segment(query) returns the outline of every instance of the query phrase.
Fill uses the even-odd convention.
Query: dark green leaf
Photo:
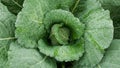
[[[16,14],[16,15],[20,12],[23,7],[22,6],[24,0],[1,0],[2,3],[7,6],[8,10],[14,14]]]

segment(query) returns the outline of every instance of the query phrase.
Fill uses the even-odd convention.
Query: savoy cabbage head
[[[119,38],[120,33],[118,31],[120,26],[115,24],[120,24],[117,22],[120,22],[117,18],[117,14],[112,10],[117,8],[116,7],[120,6],[120,2],[115,1],[111,0],[78,0],[0,0],[1,1],[0,6],[0,56],[0,68],[120,68],[119,64],[120,60],[118,57],[120,57],[119,52],[120,46],[119,48],[120,43],[120,39],[113,40],[113,35],[114,37],[115,38]],[[109,6],[105,4],[110,4],[110,6]],[[114,22],[114,27],[113,25]],[[117,25],[117,30],[116,28]]]

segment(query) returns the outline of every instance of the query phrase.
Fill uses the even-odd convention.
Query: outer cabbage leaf
[[[56,64],[54,60],[49,58],[50,57],[45,56],[37,51],[36,49],[28,49],[21,47],[20,46],[16,41],[14,44],[13,42],[10,46],[10,48],[8,52],[8,60],[7,65],[8,63],[8,68],[57,68]]]
[[[102,60],[95,68],[120,68],[120,57],[119,59],[120,55],[120,39],[114,39],[116,40],[112,40],[114,41],[112,42],[110,47],[108,48],[106,53],[105,54],[105,55]]]
[[[76,68],[92,68],[97,64],[100,62],[103,57],[104,53],[104,49],[108,48],[112,40],[113,36],[113,24],[111,18],[110,20],[110,15],[108,10],[104,10],[101,6],[102,5],[98,2],[100,1],[94,0],[87,0],[84,4],[84,8],[83,12],[79,14],[80,16],[80,20],[86,24],[85,35],[84,33],[85,43],[85,53],[83,57],[84,58],[82,58],[78,61],[76,61],[73,67]]]
[[[13,40],[14,38],[13,39],[14,33],[15,26],[14,28],[15,19],[16,17],[10,13],[4,5],[0,3],[0,68],[4,68],[7,60],[7,52],[10,42],[12,42],[12,38]]]
[[[24,4],[23,5],[24,8],[22,10],[18,15],[18,17],[16,23],[16,27],[17,27],[15,36],[18,38],[18,43],[22,44],[23,46],[32,48],[36,47],[36,44],[40,38],[42,38],[45,33],[44,26],[42,25],[43,23],[44,14],[49,11],[53,9],[59,9],[59,8],[63,9],[68,10],[67,8],[72,5],[72,2],[73,4],[74,0],[64,0],[66,1],[62,0],[33,0],[35,1],[31,0],[25,0]]]
[[[100,0],[100,2],[101,2],[103,7],[105,8],[103,9],[107,9],[110,10],[111,17],[113,20],[115,29],[113,30],[115,30],[114,33],[114,38],[116,39],[120,39],[120,0]]]
[[[7,7],[10,12],[14,14],[18,14],[21,10],[23,8],[22,5],[24,0],[1,0],[2,3],[7,6]]]

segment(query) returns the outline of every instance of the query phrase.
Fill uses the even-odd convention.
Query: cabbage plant
[[[115,15],[112,10],[110,6],[104,5],[110,3],[112,4],[109,5],[119,6],[120,4],[120,3],[115,1],[116,3],[113,4],[110,1],[106,0],[107,1],[101,0],[23,0],[1,0],[0,7],[0,29],[0,68],[120,68],[119,63],[120,61],[118,57],[120,57],[119,52],[120,46],[119,48],[120,40],[118,39],[114,39],[113,36],[117,37],[119,36],[114,36],[118,34],[120,33],[118,32],[114,35],[114,30],[115,26],[113,26],[114,20],[114,18],[112,18],[112,15]]]

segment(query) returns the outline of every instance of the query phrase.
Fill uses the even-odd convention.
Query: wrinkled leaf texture
[[[85,24],[86,27],[85,28],[84,38],[85,42],[85,52],[83,57],[78,61],[77,61],[75,66],[78,65],[77,67],[84,68],[90,67],[91,68],[100,62],[103,57],[104,53],[104,49],[108,48],[112,40],[113,36],[113,26],[112,21],[110,18],[110,13],[108,10],[104,10],[101,6],[100,2],[97,0],[81,0],[78,6],[76,7],[75,12],[78,12],[76,13],[73,12],[76,18],[77,16],[81,22]],[[16,36],[18,39],[18,43],[28,48],[32,48],[37,47],[37,43],[39,39],[43,37],[44,33],[45,33],[44,30],[41,30],[45,27],[41,24],[43,24],[44,15],[49,11],[56,9],[61,9],[65,11],[71,12],[71,6],[75,3],[74,0],[33,0],[25,0],[24,4],[23,5],[24,8],[22,10],[18,15],[18,17],[16,23]],[[82,8],[80,11],[80,7]]]
[[[14,25],[16,18],[16,16],[12,15],[2,3],[0,3],[0,68],[7,68],[5,66],[7,65],[5,65],[8,59],[6,58],[8,57],[7,53],[9,46],[9,44],[13,41],[14,37],[14,35],[15,25],[14,27],[15,23]]]
[[[108,48],[106,53],[105,54],[104,58],[102,60],[95,68],[120,68],[120,57],[119,59],[120,55],[119,52],[120,54],[120,39],[114,39],[111,44],[109,48]]]
[[[7,61],[8,68],[57,68],[55,60],[52,59],[46,56],[45,56],[37,51],[36,49],[27,49],[23,47],[20,46],[17,42],[13,42],[12,44],[11,42],[10,48],[8,52],[8,63]]]
[[[100,0],[100,2],[101,2],[103,7],[105,8],[103,9],[107,9],[110,10],[111,18],[113,19],[114,25],[114,31],[115,29],[114,34],[114,38],[116,39],[120,39],[120,0]]]

